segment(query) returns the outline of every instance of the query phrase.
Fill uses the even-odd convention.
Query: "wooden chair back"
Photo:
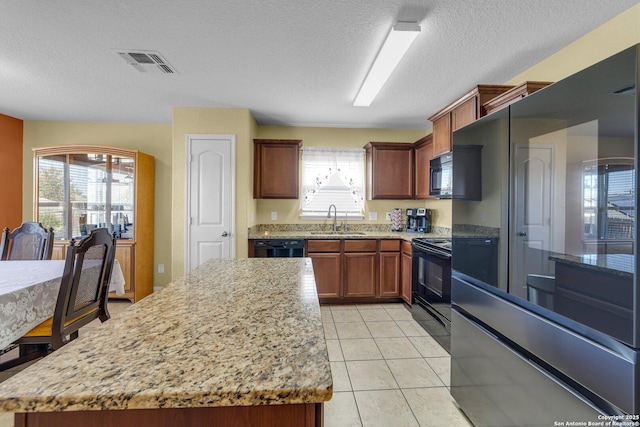
[[[107,298],[110,279],[115,257],[116,242],[115,233],[110,235],[106,228],[99,228],[91,231],[90,235],[76,243],[72,240],[67,251],[67,257],[53,319],[51,347],[57,349],[66,343],[66,336],[76,333],[81,327],[98,318],[104,322],[110,318],[107,306]]]
[[[53,228],[45,229],[40,222],[25,222],[19,227],[10,232],[8,227],[4,228],[0,242],[0,260],[50,260],[52,255],[54,234]]]

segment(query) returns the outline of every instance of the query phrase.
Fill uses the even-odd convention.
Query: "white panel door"
[[[235,136],[231,135],[187,135],[187,230],[186,254],[185,267],[187,273],[211,258],[231,258],[234,253],[233,221],[234,215],[234,190]]]
[[[510,292],[526,299],[527,295],[526,274],[548,274],[550,267],[548,257],[552,239],[552,223],[551,218],[553,209],[554,193],[552,166],[554,153],[553,146],[543,145],[533,145],[517,144],[515,148],[515,189],[514,194],[515,210],[514,221],[511,226],[513,247],[511,267]]]

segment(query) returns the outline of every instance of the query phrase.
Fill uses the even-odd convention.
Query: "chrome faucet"
[[[331,210],[332,206],[334,210],[333,231],[333,232],[337,232],[337,209],[335,205],[336,204],[331,204],[329,207],[327,218],[331,218]]]

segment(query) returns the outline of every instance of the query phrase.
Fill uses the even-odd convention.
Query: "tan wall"
[[[255,122],[248,109],[233,108],[177,107],[173,109],[173,159],[172,182],[173,191],[172,210],[171,245],[173,278],[184,275],[185,237],[185,168],[186,134],[232,134],[236,136],[236,184],[235,229],[234,233],[236,257],[246,257],[248,250],[248,228],[251,223],[251,217],[255,215],[255,204],[252,193],[253,163],[253,139],[256,127]]]
[[[22,191],[23,169],[23,121],[12,117],[0,114],[0,184],[0,225],[0,229],[8,227],[12,230],[17,227],[22,223]]]
[[[81,144],[105,145],[136,149],[155,157],[155,190],[154,259],[154,286],[161,286],[171,281],[171,238],[169,230],[171,229],[171,172],[172,168],[171,147],[171,124],[104,123],[80,122],[25,121],[24,125],[23,168],[23,220],[28,221],[33,220],[33,157],[32,148],[60,145]],[[165,265],[165,274],[158,274],[156,266],[159,262]]]
[[[626,11],[613,18],[529,69],[516,76],[503,84],[519,84],[527,80],[550,81],[557,81],[569,76],[612,55],[640,42],[640,4],[637,4]]]

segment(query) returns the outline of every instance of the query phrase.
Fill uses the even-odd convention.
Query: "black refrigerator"
[[[475,426],[533,426],[578,425],[611,421],[611,425],[640,425],[640,376],[638,365],[640,342],[640,296],[637,273],[638,228],[636,224],[639,104],[638,80],[639,44],[534,93],[453,133],[454,171],[456,150],[469,145],[481,146],[479,159],[482,177],[482,200],[452,199],[452,230],[451,394]]]

